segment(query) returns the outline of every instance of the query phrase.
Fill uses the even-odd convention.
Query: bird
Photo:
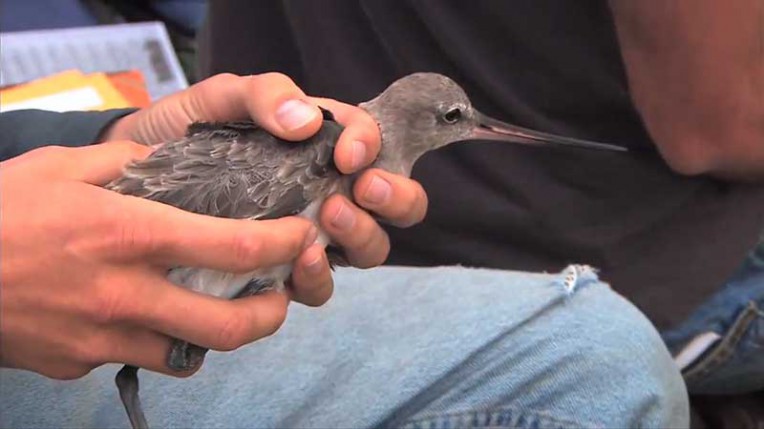
[[[352,185],[360,173],[343,175],[334,164],[333,152],[343,128],[328,109],[321,108],[323,124],[315,135],[301,142],[288,142],[272,135],[252,121],[222,122],[195,122],[188,127],[185,137],[161,144],[148,158],[128,163],[121,177],[106,185],[107,190],[160,202],[191,212],[226,218],[264,220],[296,215],[318,224],[319,210],[325,199],[338,192],[352,199]],[[513,125],[490,117],[475,109],[463,88],[449,77],[433,72],[416,72],[396,80],[375,98],[359,104],[377,123],[381,134],[381,149],[370,167],[409,177],[416,162],[424,154],[456,142],[472,140],[489,140],[530,145],[563,146],[588,149],[626,151],[620,146],[550,134]],[[234,299],[273,289],[283,290],[293,268],[287,264],[245,273],[231,273],[195,267],[175,267],[168,272],[168,279],[174,284],[197,292],[227,299]],[[116,381],[122,402],[134,429],[148,428],[138,395],[137,368],[127,365],[117,374]],[[174,339],[167,360],[167,366],[174,370],[189,370],[200,364],[206,349]],[[327,234],[319,228],[317,242],[326,247],[333,264],[345,265],[341,250],[332,244]]]

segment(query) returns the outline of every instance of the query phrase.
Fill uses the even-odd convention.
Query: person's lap
[[[688,425],[688,401],[681,377],[658,333],[640,312],[583,268],[552,275],[466,269],[460,267],[423,269],[389,267],[366,271],[339,270],[335,296],[324,308],[312,309],[293,304],[285,326],[274,336],[229,354],[210,353],[200,373],[184,381],[142,371],[141,394],[149,422],[158,427],[334,427],[389,426],[432,427],[661,426],[679,427]],[[4,427],[45,426],[124,427],[128,425],[112,380],[118,367],[109,365],[76,382],[55,382],[32,374],[6,370],[0,371],[0,396],[3,406],[0,423]]]

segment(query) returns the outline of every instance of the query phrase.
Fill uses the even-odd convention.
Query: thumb
[[[237,76],[229,74],[216,75],[197,84],[180,94],[174,103],[185,106],[184,111],[190,111],[192,116],[201,117],[208,121],[222,121],[249,118],[271,133],[286,140],[303,140],[315,134],[322,124],[322,115],[319,109],[288,76],[278,73],[266,73],[252,76]],[[204,106],[204,112],[195,111],[200,106]]]

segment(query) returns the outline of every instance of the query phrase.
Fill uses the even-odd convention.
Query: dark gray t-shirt
[[[556,271],[570,263],[585,263],[601,268],[601,276],[641,308],[661,328],[678,321],[723,284],[752,248],[764,224],[764,187],[732,184],[706,178],[684,178],[672,173],[656,152],[631,101],[610,13],[605,0],[563,2],[554,0],[492,1],[465,1],[289,0],[269,2],[220,1],[211,2],[211,17],[201,41],[201,67],[203,76],[224,71],[245,74],[280,71],[293,77],[306,92],[356,103],[371,98],[398,77],[418,70],[446,73],[464,86],[477,108],[494,117],[539,130],[629,146],[629,154],[514,146],[493,143],[457,144],[428,155],[419,162],[413,174],[429,192],[430,210],[424,224],[407,230],[390,230],[393,245],[390,263],[414,265],[458,264],[536,271]]]

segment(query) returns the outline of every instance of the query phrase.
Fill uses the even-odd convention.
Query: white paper
[[[0,113],[16,110],[29,109],[38,109],[59,112],[63,112],[77,110],[89,110],[103,104],[103,100],[95,88],[89,87],[63,91],[53,94],[34,98],[23,101],[11,103],[0,103]]]
[[[137,69],[143,73],[150,96],[154,100],[186,88],[188,84],[170,41],[164,24],[160,22],[149,22],[63,29],[0,33],[0,86],[26,82],[70,69],[80,69],[83,73],[102,72],[113,72]]]

